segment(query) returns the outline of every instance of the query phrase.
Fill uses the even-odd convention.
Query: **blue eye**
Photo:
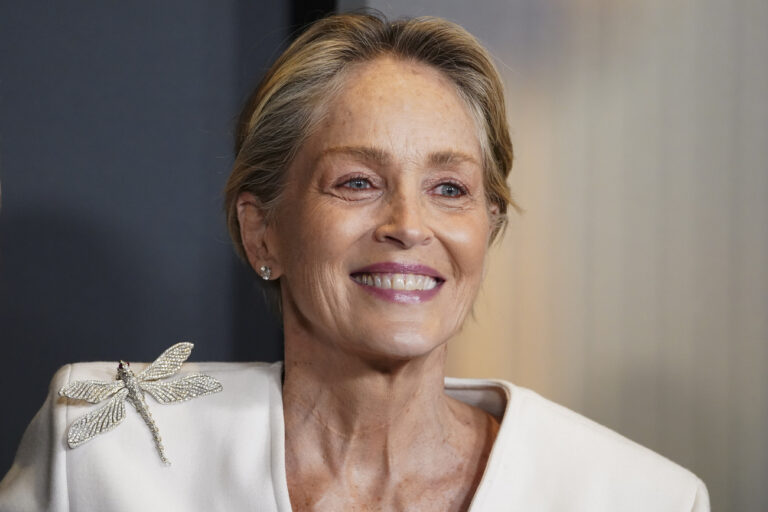
[[[371,184],[369,180],[365,178],[359,177],[361,178],[353,178],[343,183],[343,186],[352,189],[358,190],[362,190],[371,188]]]
[[[446,197],[459,197],[465,195],[466,191],[462,187],[458,185],[453,183],[447,182],[448,183],[443,183],[437,186],[436,190],[439,195]]]

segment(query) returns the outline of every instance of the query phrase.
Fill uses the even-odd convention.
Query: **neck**
[[[283,389],[284,409],[311,411],[330,430],[341,436],[348,438],[373,435],[378,431],[392,428],[412,417],[423,418],[445,398],[443,389],[445,351],[444,345],[423,356],[403,362],[382,363],[365,359],[319,343],[301,343],[286,337],[285,364],[285,380]]]
[[[479,482],[498,427],[497,423],[486,413],[450,398],[444,392],[445,344],[423,355],[399,361],[376,359],[353,353],[296,327],[299,322],[285,322],[285,374],[283,388],[286,471],[291,501],[301,510],[319,508],[337,510],[357,508],[368,509],[372,503],[387,504],[417,503],[418,510],[465,510]]]
[[[406,361],[390,362],[372,361],[290,331],[286,331],[285,374],[283,393],[287,449],[293,447],[305,453],[303,446],[321,447],[323,459],[339,472],[345,467],[386,466],[390,472],[401,461],[422,453],[426,456],[435,452],[436,443],[445,448],[453,444],[449,434],[460,420],[455,403],[444,394],[445,345],[440,346],[429,353]]]

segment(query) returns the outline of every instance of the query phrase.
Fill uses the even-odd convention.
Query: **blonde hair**
[[[324,114],[323,108],[340,88],[345,70],[355,63],[370,61],[382,56],[392,56],[426,64],[442,72],[456,87],[476,121],[483,157],[485,193],[489,203],[497,208],[491,240],[505,227],[509,205],[518,210],[505,181],[512,167],[513,152],[507,124],[503,87],[497,71],[488,53],[475,38],[459,25],[439,18],[427,17],[387,21],[382,15],[364,14],[340,14],[321,19],[313,24],[292,43],[271,67],[242,110],[237,127],[234,166],[225,188],[225,205],[229,231],[239,255],[247,260],[240,232],[236,202],[241,192],[250,192],[257,198],[268,219],[281,195],[284,173],[300,148]]]

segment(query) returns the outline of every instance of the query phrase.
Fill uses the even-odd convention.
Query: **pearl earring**
[[[266,280],[270,280],[272,274],[272,270],[269,266],[263,265],[265,266],[261,266],[259,270],[261,275],[262,279]]]

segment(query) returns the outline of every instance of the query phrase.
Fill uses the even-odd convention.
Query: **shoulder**
[[[589,500],[617,501],[611,505],[625,504],[625,500],[633,500],[637,507],[647,510],[692,510],[704,485],[693,473],[659,454],[573,411],[551,401],[530,390],[507,383],[511,392],[511,428],[509,434],[512,438],[511,450],[533,462],[538,473],[558,478],[567,493],[583,496],[586,491]]]
[[[565,510],[605,510],[610,509],[633,510],[703,511],[709,509],[706,487],[693,473],[659,454],[578,413],[551,401],[530,390],[504,381],[489,381],[505,391],[507,401],[501,426],[494,449],[497,477],[529,506],[547,506]]]
[[[171,466],[162,465],[156,452],[149,429],[134,407],[126,404],[124,417],[115,427],[74,448],[67,447],[67,430],[73,422],[106,406],[107,399],[95,404],[58,396],[61,388],[77,381],[115,381],[117,365],[113,361],[68,364],[56,372],[51,382],[48,398],[26,431],[12,467],[0,485],[0,511],[49,510],[136,510],[196,510],[201,492],[237,509],[244,503],[261,503],[258,499],[271,500],[271,451],[282,431],[280,392],[282,363],[185,363],[178,373],[161,381],[170,382],[194,373],[209,374],[221,383],[222,391],[181,402],[162,404],[147,396],[147,404],[161,435]],[[204,468],[214,468],[219,472],[238,467],[223,490]],[[125,495],[124,475],[129,467],[134,479],[133,486],[144,492]],[[147,365],[133,362],[131,367],[137,374]]]
[[[692,473],[657,453],[594,421],[576,412],[543,397],[532,390],[507,383],[512,392],[512,420],[515,433],[533,439],[547,439],[547,444],[558,449],[567,449],[565,453],[573,457],[588,457],[590,461],[619,462],[630,460],[636,465],[657,471],[668,472],[684,480],[696,478]]]

